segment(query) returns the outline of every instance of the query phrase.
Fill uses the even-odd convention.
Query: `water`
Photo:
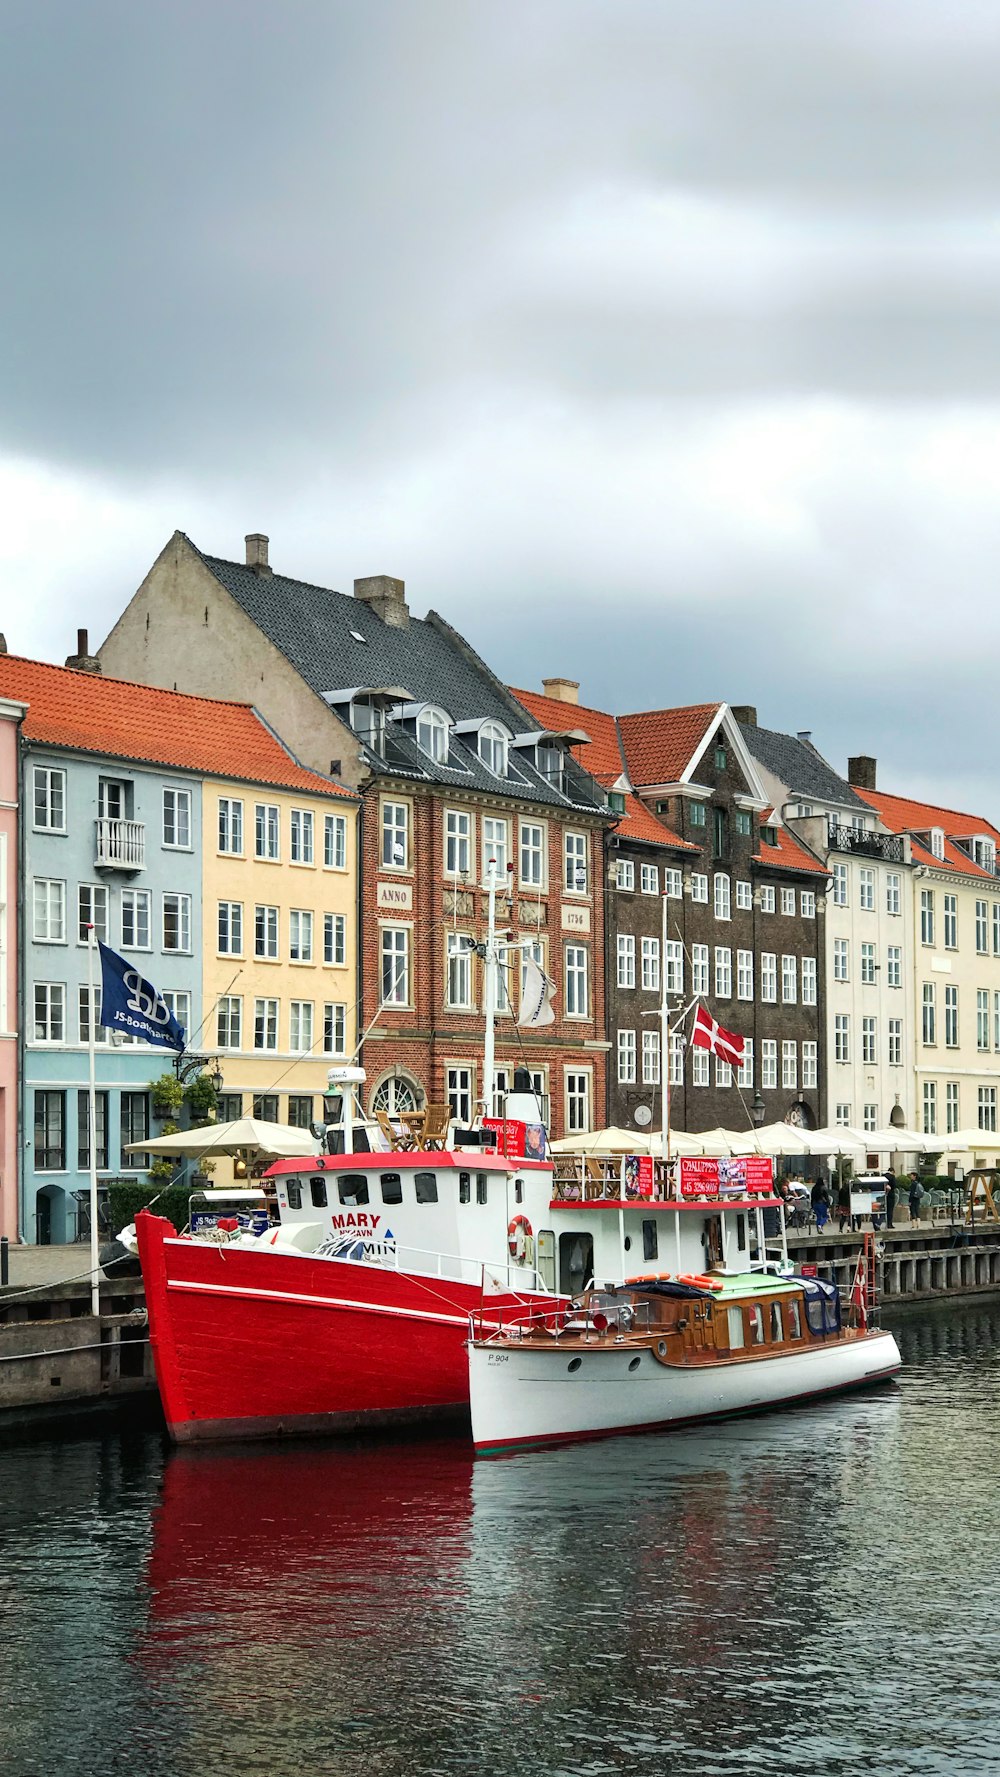
[[[754,1777],[758,1773],[995,1773],[1000,1771],[1000,1541],[995,1535],[994,1479],[1000,1422],[1000,1303],[901,1314],[894,1323],[908,1364],[901,1387],[819,1409],[474,1466],[461,1440],[168,1453],[154,1432],[8,1446],[0,1454],[0,1769],[4,1777],[79,1773],[81,1777],[201,1777],[215,1772],[404,1777],[480,1773],[509,1777],[605,1777],[605,1773]]]

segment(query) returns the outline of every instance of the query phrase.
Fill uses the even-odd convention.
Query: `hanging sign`
[[[679,1162],[681,1196],[689,1198],[703,1196],[740,1196],[758,1192],[772,1193],[773,1185],[773,1162],[771,1158],[762,1156],[719,1158],[681,1158]]]

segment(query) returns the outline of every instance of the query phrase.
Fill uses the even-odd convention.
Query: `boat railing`
[[[548,1305],[533,1303],[493,1306],[484,1293],[477,1311],[469,1316],[470,1338],[515,1340],[545,1334],[558,1338],[565,1333],[604,1342],[650,1332],[653,1322],[653,1305],[648,1301],[622,1299],[602,1293],[582,1303],[563,1298]]]
[[[436,1249],[424,1249],[394,1242],[383,1243],[377,1255],[378,1261],[399,1270],[418,1271],[452,1281],[465,1281],[479,1285],[484,1294],[489,1288],[511,1290],[518,1289],[550,1295],[551,1291],[534,1266],[512,1260],[493,1263],[469,1256],[442,1252]]]
[[[634,1157],[618,1155],[591,1155],[581,1153],[553,1155],[553,1197],[567,1202],[629,1199],[664,1201],[676,1196],[674,1169],[661,1159],[653,1159],[644,1183],[630,1177],[628,1163]]]

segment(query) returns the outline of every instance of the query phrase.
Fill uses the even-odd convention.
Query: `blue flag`
[[[140,1038],[152,1044],[182,1052],[185,1046],[185,1032],[168,1008],[156,988],[122,957],[99,941],[102,975],[102,996],[100,1024],[121,1033]]]

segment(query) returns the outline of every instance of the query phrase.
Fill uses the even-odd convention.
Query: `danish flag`
[[[707,1049],[722,1060],[737,1065],[743,1062],[745,1039],[725,1029],[711,1015],[703,1005],[699,1004],[696,1011],[691,1037],[692,1046]]]

